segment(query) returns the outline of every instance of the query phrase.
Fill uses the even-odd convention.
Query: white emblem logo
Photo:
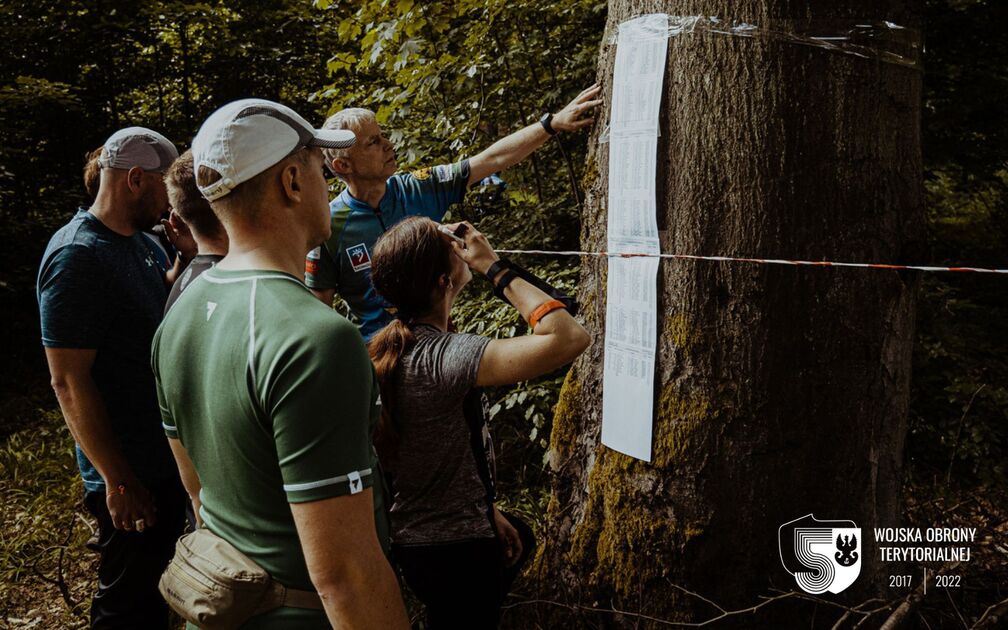
[[[209,321],[215,310],[217,306],[217,303],[208,301],[206,307],[207,311],[206,316],[206,320]]]
[[[861,530],[850,520],[822,521],[809,514],[779,526],[779,549],[782,563],[786,570],[793,575],[799,587],[809,594],[820,594],[826,591],[837,594],[849,587],[859,575],[861,566],[861,554],[858,550]]]

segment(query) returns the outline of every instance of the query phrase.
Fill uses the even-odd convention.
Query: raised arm
[[[378,542],[375,530],[372,490],[368,488],[364,492],[305,503],[294,503],[290,505],[312,582],[321,597],[330,624],[335,628],[350,628],[363,630],[408,629],[409,625],[398,584]]]
[[[51,375],[51,383],[68,427],[80,447],[105,481],[107,494],[106,502],[114,527],[132,531],[137,520],[144,519],[145,527],[154,526],[156,518],[152,499],[128,463],[112,430],[106,406],[91,375],[91,371],[97,351],[93,349],[63,348],[46,347],[45,351]],[[124,486],[124,492],[118,492],[119,486]]]
[[[198,247],[190,229],[173,209],[168,219],[162,219],[161,224],[170,243],[176,248],[177,254],[172,268],[167,271],[165,275],[166,284],[170,287],[176,281],[198,252]]]
[[[497,141],[489,147],[469,160],[470,172],[468,184],[471,185],[496,172],[502,171],[521,161],[545,143],[550,136],[541,123],[536,122]],[[583,91],[565,107],[552,117],[551,126],[556,132],[576,130],[591,124],[594,118],[584,116],[603,102],[595,98],[602,88],[596,84]]]
[[[542,375],[569,363],[589,346],[591,339],[587,332],[564,308],[549,312],[539,320],[531,335],[490,341],[482,356],[477,375],[477,385],[484,386],[510,384]],[[473,271],[483,275],[498,258],[485,237],[470,225],[465,237],[466,249],[453,240],[452,245],[454,252],[468,264]],[[545,292],[517,277],[507,286],[504,293],[526,321],[536,308],[551,299]],[[502,271],[494,278],[495,282],[507,272]]]

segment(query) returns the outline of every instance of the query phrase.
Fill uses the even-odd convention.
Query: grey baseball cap
[[[146,171],[164,173],[179,154],[177,149],[167,138],[155,131],[142,127],[129,127],[117,131],[108,138],[103,146],[103,151],[99,159],[99,165],[103,168],[127,169],[138,167]]]

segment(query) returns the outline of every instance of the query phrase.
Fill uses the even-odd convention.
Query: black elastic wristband
[[[508,269],[501,278],[499,282],[494,287],[494,293],[499,298],[510,304],[512,303],[504,296],[504,291],[509,284],[519,276],[512,270]]]
[[[510,261],[506,259],[498,259],[492,263],[490,267],[487,270],[485,275],[493,285],[495,277],[504,269],[509,269],[511,265]]]

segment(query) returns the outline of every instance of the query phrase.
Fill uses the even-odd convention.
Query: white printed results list
[[[660,254],[656,217],[655,179],[659,105],[661,101],[668,37],[668,16],[653,13],[620,24],[614,73],[609,148],[608,249],[610,253]],[[623,257],[610,255],[608,262],[602,433],[601,442],[610,448],[645,461],[651,461],[657,310],[656,282],[659,257]]]

